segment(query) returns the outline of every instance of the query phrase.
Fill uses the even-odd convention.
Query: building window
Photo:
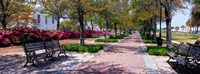
[[[39,24],[40,22],[40,15],[38,13],[37,18]]]
[[[52,24],[54,24],[54,19],[55,19],[52,15]]]
[[[45,24],[47,24],[47,20],[48,21],[46,16],[45,19]]]

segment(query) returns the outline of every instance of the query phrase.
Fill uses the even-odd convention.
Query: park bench
[[[29,63],[32,63],[33,66],[37,66],[35,64],[36,59],[39,57],[44,57],[45,62],[47,58],[48,59],[49,58],[50,59],[54,59],[52,57],[53,53],[51,52],[47,49],[46,50],[45,43],[43,42],[34,42],[32,43],[25,43],[23,44],[25,53],[26,54],[26,58],[27,58],[26,62],[24,66],[25,66]]]
[[[181,56],[183,55],[177,55],[172,58],[175,60],[176,60],[176,62],[182,65],[187,67],[192,68],[191,70],[199,69],[197,71],[199,70],[200,66],[200,46],[198,45],[190,44],[186,45],[186,44],[184,45],[189,46],[188,51],[187,49],[186,55]],[[179,47],[181,47],[180,45]],[[184,51],[185,53],[185,50]]]
[[[180,62],[182,65],[186,65],[192,68],[199,68],[198,69],[199,71],[200,65],[200,46],[195,44],[190,44],[189,43],[190,47],[187,54],[184,62],[180,61]],[[193,69],[193,70],[194,70],[195,69]]]
[[[177,48],[178,50],[175,52],[168,52],[167,54],[169,57],[169,59],[167,60],[169,63],[170,59],[174,59],[174,57],[181,56],[182,54],[182,56],[186,55],[189,48],[189,45],[183,43],[183,42],[179,43],[181,44],[173,43],[173,47]]]
[[[45,45],[47,49],[50,49],[50,53],[52,50],[54,53],[59,52],[58,55],[59,57],[60,55],[61,54],[65,54],[63,55],[67,56],[66,53],[66,48],[62,48],[60,45],[58,40],[52,40],[50,41],[45,41]]]

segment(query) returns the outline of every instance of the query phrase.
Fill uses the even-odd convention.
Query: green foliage
[[[59,30],[60,24],[59,20],[61,20],[59,19],[63,17],[63,14],[65,14],[66,10],[68,7],[66,4],[69,2],[65,0],[52,0],[50,1],[46,0],[48,1],[43,1],[42,4],[44,7],[44,9],[40,12],[48,14],[48,17],[51,16],[55,17],[57,21],[57,30]]]
[[[18,25],[22,23],[20,21],[26,22],[27,22],[28,19],[24,20],[21,19],[30,17],[29,14],[33,12],[33,8],[27,4],[24,4],[23,1],[15,0],[0,0],[0,14],[1,20],[0,18],[1,24],[0,28],[1,27],[3,28],[1,29],[7,30],[5,29],[13,27],[13,24],[14,26],[14,27]],[[28,14],[28,16],[24,16],[26,15]],[[14,24],[15,23],[16,23],[18,24]],[[19,21],[17,20],[21,20]]]
[[[83,45],[75,44],[71,44],[73,45],[68,45],[64,46],[62,46],[68,50],[66,51],[70,51],[81,52],[89,52],[93,53],[97,52],[102,49],[103,49],[103,45]]]
[[[95,42],[113,42],[111,43],[115,42],[118,42],[118,39],[96,39]]]
[[[117,34],[116,36],[112,36],[112,35],[108,38],[110,39],[123,39],[125,37],[129,36],[129,34]]]
[[[152,39],[146,39],[148,38],[144,35],[140,34],[141,38],[142,38],[144,43],[157,43],[157,41]],[[161,41],[164,43],[166,43],[166,40]]]
[[[143,42],[146,43],[156,43],[156,40],[148,39],[143,39]]]
[[[165,47],[152,46],[148,46],[147,49],[148,49],[147,52],[151,55],[162,56],[166,56],[168,51],[170,50]]]

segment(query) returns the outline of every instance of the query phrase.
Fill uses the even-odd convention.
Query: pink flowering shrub
[[[36,28],[16,28],[14,29],[13,29],[9,31],[0,30],[0,47],[3,46],[15,45],[18,44],[18,45],[23,43],[24,42],[35,42],[39,41],[54,40],[66,39],[71,38],[80,38],[80,32],[78,31],[73,31],[65,30],[67,31],[57,30],[40,30]],[[105,32],[99,31],[86,30],[84,33],[84,36],[87,38],[92,37],[92,34],[102,34]]]
[[[5,46],[10,45],[11,41],[9,39],[9,34],[11,34],[7,31],[2,31],[1,29],[0,34],[0,46]]]

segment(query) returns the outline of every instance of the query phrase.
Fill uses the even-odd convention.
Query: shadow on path
[[[59,69],[65,66],[67,67],[71,64],[67,63],[68,62],[74,60],[79,60],[77,59],[73,59],[76,57],[56,57],[55,56],[54,61],[50,60],[46,61],[43,60],[45,59],[38,59],[37,63],[38,62],[37,64],[36,62],[37,67],[34,67],[29,65],[26,67],[24,67],[25,61],[26,61],[26,57],[23,57],[19,55],[9,55],[5,56],[0,56],[1,60],[0,58],[1,65],[0,63],[0,74],[17,74],[32,73],[43,73],[59,71],[61,70]]]
[[[82,64],[87,64],[87,65],[75,70],[73,70],[69,73],[72,74],[134,74],[133,72],[129,73],[131,72],[126,72],[126,71],[124,67],[120,67],[120,64],[111,64],[108,62],[104,62],[98,63],[94,61],[90,61]]]

